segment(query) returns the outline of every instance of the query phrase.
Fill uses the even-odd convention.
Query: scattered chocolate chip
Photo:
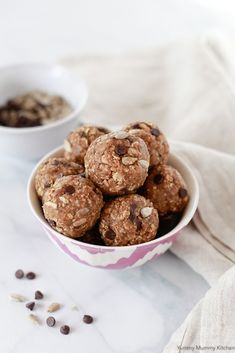
[[[106,231],[105,236],[105,237],[111,240],[114,240],[116,236],[116,233],[110,228]]]
[[[159,130],[160,129],[154,128],[152,128],[150,131],[152,135],[155,135],[153,136],[157,137],[161,134]]]
[[[139,124],[134,124],[134,126],[133,124],[131,128],[134,129],[139,129],[140,128]]]
[[[184,188],[180,188],[178,192],[179,197],[182,198],[186,197],[187,195],[188,194],[186,189]]]
[[[56,222],[54,220],[50,219],[49,218],[48,222],[52,227],[56,227]]]
[[[83,318],[83,322],[87,324],[91,324],[93,321],[93,317],[89,315],[84,315]]]
[[[39,300],[43,298],[43,293],[41,291],[37,290],[35,293],[35,299]]]
[[[154,176],[154,183],[156,184],[160,184],[163,180],[163,175],[162,174],[158,174]]]
[[[61,334],[68,335],[70,331],[70,327],[68,325],[64,325],[60,327],[60,330]]]
[[[34,308],[35,304],[36,303],[32,301],[32,302],[27,303],[26,306],[28,309],[32,311]]]
[[[24,273],[23,270],[19,269],[15,272],[15,277],[18,279],[22,279],[24,277]]]
[[[35,279],[36,275],[34,272],[29,272],[26,274],[26,278],[30,280],[31,280]]]
[[[44,182],[44,187],[47,188],[49,188],[51,185],[51,183],[47,182],[45,184]]]
[[[65,192],[65,193],[69,194],[73,194],[75,192],[75,188],[71,185],[67,185],[69,186],[66,186],[64,190]]]
[[[47,325],[50,327],[51,327],[55,326],[56,322],[55,318],[51,316],[49,316],[46,320]]]
[[[125,146],[126,145],[122,145],[120,144],[115,147],[115,152],[118,156],[122,156],[126,154],[127,150]]]

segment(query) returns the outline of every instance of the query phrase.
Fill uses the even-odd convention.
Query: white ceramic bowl
[[[199,190],[197,181],[188,165],[174,153],[172,151],[169,160],[169,164],[176,168],[182,175],[187,184],[190,197],[189,203],[188,203],[180,221],[175,228],[163,236],[146,243],[130,246],[112,247],[87,244],[74,239],[69,238],[52,229],[48,223],[44,218],[41,205],[35,191],[34,180],[37,169],[44,160],[50,157],[58,157],[63,155],[63,147],[54,150],[43,158],[34,169],[29,179],[27,192],[29,205],[34,215],[38,220],[46,233],[49,237],[60,249],[64,253],[80,263],[99,268],[112,269],[121,269],[139,266],[152,259],[157,257],[166,251],[178,237],[181,231],[191,220],[197,208],[199,196]]]
[[[67,134],[77,126],[80,114],[86,103],[88,94],[86,85],[81,79],[75,78],[65,69],[59,66],[43,64],[21,64],[0,69],[0,105],[4,104],[9,98],[34,90],[41,90],[48,93],[61,95],[71,103],[73,110],[71,114],[64,118],[50,124],[35,127],[19,128],[15,128],[0,126],[0,148],[1,154],[22,159],[35,159],[39,158],[52,149],[60,145]]]

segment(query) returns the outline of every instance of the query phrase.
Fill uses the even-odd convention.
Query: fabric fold
[[[174,245],[171,250],[205,278],[213,287],[197,305],[174,335],[164,353],[176,352],[179,345],[235,345],[233,333],[231,327],[235,327],[235,238],[235,86],[235,48],[223,37],[203,36],[195,39],[171,44],[161,48],[140,53],[123,54],[114,56],[88,56],[76,58],[65,58],[62,62],[77,74],[85,78],[91,91],[88,105],[82,117],[83,123],[102,125],[112,128],[118,128],[130,122],[147,120],[158,124],[172,141],[172,147],[192,168],[199,182],[200,196],[198,210],[193,222],[184,229],[183,235]],[[217,282],[218,278],[224,276]]]

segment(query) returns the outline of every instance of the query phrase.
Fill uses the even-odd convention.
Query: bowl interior
[[[24,64],[0,68],[0,105],[4,104],[9,98],[35,90],[41,90],[51,94],[55,94],[63,96],[72,106],[75,111],[79,110],[83,107],[87,97],[86,87],[82,80],[74,79],[67,70],[60,66],[56,66],[44,64]]]
[[[185,162],[175,154],[171,151],[169,159],[169,164],[174,167],[180,172],[184,179],[188,187],[190,198],[188,203],[184,211],[180,221],[175,228],[163,236],[159,238],[153,240],[149,242],[136,245],[131,245],[134,246],[140,247],[147,244],[151,244],[154,242],[158,242],[159,240],[166,239],[179,231],[189,223],[193,216],[196,210],[198,204],[199,194],[198,183],[191,170]],[[28,185],[28,198],[30,206],[33,212],[36,217],[44,226],[52,231],[58,237],[64,238],[65,236],[52,229],[45,219],[43,215],[42,208],[39,200],[36,193],[34,185],[34,178],[37,170],[41,163],[45,160],[50,157],[61,157],[63,154],[63,147],[59,147],[48,154],[39,162],[33,171],[30,177]],[[86,246],[96,247],[103,248],[101,247],[107,248],[104,246],[90,244],[86,244]],[[132,246],[126,247],[109,247],[112,248],[129,248]],[[67,240],[71,238],[66,238]]]

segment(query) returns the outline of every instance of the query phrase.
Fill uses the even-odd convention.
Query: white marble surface
[[[0,353],[51,353],[56,346],[56,353],[76,352],[129,353],[160,353],[174,331],[182,321],[193,306],[208,288],[207,284],[184,263],[169,252],[158,259],[139,268],[122,271],[108,271],[89,268],[74,262],[63,254],[52,244],[30,212],[26,198],[26,183],[33,164],[0,158],[0,191],[1,195],[0,214],[1,233],[0,238],[0,257],[1,261],[0,274],[0,307],[1,311],[0,330]],[[19,293],[31,300],[36,289],[41,290],[45,295],[45,299],[39,302],[34,313],[40,317],[42,325],[36,328],[28,319],[29,312],[24,303],[10,302],[9,293]],[[54,315],[58,321],[58,327],[50,328],[45,325],[46,311],[47,305],[54,301],[64,304],[63,308]],[[32,281],[25,279],[19,280],[14,277],[14,271],[19,268],[37,273],[37,278]],[[95,323],[89,326],[82,323],[81,319],[84,312],[95,316]],[[72,329],[70,336],[60,335],[59,326],[64,323],[70,325]],[[77,305],[78,311],[71,310],[71,305]]]
[[[34,163],[4,159],[0,151],[0,222],[1,226],[0,237],[0,353],[50,353],[54,350],[58,353],[112,353],[160,353],[172,334],[199,299],[206,292],[208,285],[184,263],[168,252],[157,260],[135,269],[123,271],[108,271],[91,269],[78,264],[63,255],[48,239],[30,213],[26,199],[26,182]],[[49,0],[32,1],[28,0],[0,0],[0,43],[1,47],[0,66],[26,61],[54,61],[59,58],[89,51],[118,51],[136,48],[151,47],[180,38],[210,31],[217,31],[235,33],[233,17],[235,10],[234,1],[225,0],[222,7],[220,0],[118,0]],[[28,312],[23,304],[10,302],[8,297],[10,292],[18,292],[31,299],[36,288],[45,292],[45,298],[34,312],[41,318],[43,325],[35,328],[27,318]],[[63,307],[55,316],[58,320],[58,326],[63,323],[71,325],[72,331],[68,337],[60,335],[58,328],[48,328],[44,323],[46,316],[46,305],[52,301],[63,302]],[[14,279],[14,271],[20,267],[26,271],[33,270],[38,274],[37,279],[33,281]],[[84,313],[90,313],[96,318],[95,323],[89,326],[83,324],[80,319]],[[71,311],[72,304],[77,304],[79,311]]]

